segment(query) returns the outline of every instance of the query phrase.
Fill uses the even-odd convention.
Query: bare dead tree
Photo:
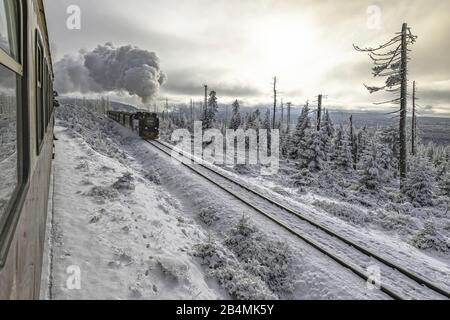
[[[208,106],[208,86],[206,85],[204,85],[205,90],[204,103],[204,116],[205,120],[207,118]]]
[[[417,98],[416,93],[416,81],[413,81],[413,97],[412,102],[413,100],[413,105],[412,110],[413,108],[412,114],[411,133],[411,153],[413,156],[416,155],[416,145],[417,131],[417,127],[416,108],[416,102]]]
[[[321,127],[322,112],[322,108],[323,96],[321,93],[319,96],[318,94],[318,102],[317,119],[317,131],[320,131]]]
[[[408,72],[408,52],[410,52],[408,45],[415,43],[418,37],[413,35],[405,22],[401,32],[396,34],[392,39],[376,48],[361,48],[355,45],[354,48],[360,52],[367,52],[374,65],[372,69],[374,77],[382,77],[386,78],[384,86],[378,87],[365,85],[371,94],[380,91],[384,91],[395,94],[396,98],[376,104],[378,105],[387,104],[400,104],[400,109],[391,114],[399,113],[400,119],[399,129],[400,153],[399,169],[401,181],[401,188],[407,173],[407,153],[406,130],[407,106],[407,92],[408,82],[407,78]]]
[[[272,127],[274,131],[276,128],[276,117],[277,99],[277,78],[275,75],[273,85],[274,97],[274,101],[273,116],[273,120]]]
[[[350,140],[352,157],[353,163],[353,167],[355,171],[357,168],[357,160],[358,156],[357,153],[358,151],[354,131],[353,119],[353,115],[351,115],[350,118]]]
[[[289,102],[287,104],[287,133],[290,134],[291,124],[291,110],[292,104],[293,103]]]

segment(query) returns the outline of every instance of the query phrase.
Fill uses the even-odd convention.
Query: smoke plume
[[[166,81],[166,76],[160,67],[160,61],[156,54],[130,45],[117,48],[111,43],[107,43],[104,45],[100,45],[92,51],[88,52],[84,51],[80,51],[77,57],[67,55],[55,64],[55,87],[58,92],[63,94],[76,92],[87,93],[92,92],[97,93],[114,91],[123,92],[140,97],[143,103],[147,103],[157,97],[160,88]]]

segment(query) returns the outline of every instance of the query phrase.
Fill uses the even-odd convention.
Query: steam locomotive
[[[133,131],[137,132],[139,136],[146,140],[155,140],[159,139],[160,135],[159,130],[159,119],[156,113],[139,112],[135,113],[130,113],[118,111],[108,111],[108,117],[113,120],[119,123]]]

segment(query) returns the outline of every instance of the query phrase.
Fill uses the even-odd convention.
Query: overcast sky
[[[384,99],[380,95],[369,95],[362,83],[381,84],[371,76],[371,63],[367,55],[354,51],[352,43],[362,46],[380,44],[400,31],[402,22],[407,22],[419,39],[411,49],[410,80],[417,80],[423,113],[439,115],[450,115],[450,18],[450,0],[353,1],[299,0],[160,0],[45,0],[51,42],[56,61],[66,54],[76,55],[80,49],[91,50],[100,44],[111,42],[117,46],[131,44],[156,53],[161,61],[161,67],[169,78],[159,97],[185,102],[190,98],[201,99],[203,83],[216,90],[221,102],[227,103],[236,98],[247,103],[269,102],[272,98],[271,83],[275,74],[280,80],[279,89],[284,100],[298,105],[320,93],[328,95],[327,104],[347,109],[355,108],[378,109],[373,103]],[[66,28],[68,5],[78,5],[81,9],[81,30],[70,30]]]

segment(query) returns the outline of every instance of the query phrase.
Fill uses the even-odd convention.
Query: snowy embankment
[[[48,276],[51,297],[55,299],[229,299],[387,299],[379,290],[370,290],[364,281],[278,227],[183,167],[176,165],[146,142],[113,122],[84,108],[65,106],[58,110],[56,157],[54,167],[55,189],[53,201],[53,222],[50,243],[52,273]],[[81,276],[79,283],[75,280],[78,270]]]
[[[57,299],[215,299],[228,297],[205,278],[201,265],[189,253],[194,245],[206,238],[195,225],[183,221],[183,215],[176,201],[155,184],[157,177],[146,176],[132,168],[133,159],[119,149],[113,141],[128,138],[102,132],[110,124],[90,113],[78,119],[74,113],[72,125],[61,120],[56,128],[56,158],[54,166],[55,189],[53,203],[53,229],[51,243],[53,253],[51,283],[49,283],[51,298]],[[81,281],[77,284],[76,271],[81,271]]]

